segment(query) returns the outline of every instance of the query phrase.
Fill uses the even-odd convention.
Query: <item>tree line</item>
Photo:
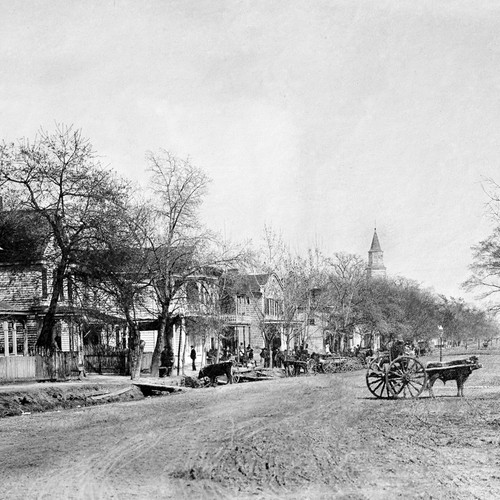
[[[145,159],[150,182],[144,187],[139,187],[102,164],[90,141],[78,129],[60,124],[52,131],[41,130],[33,140],[26,139],[0,145],[0,185],[6,211],[3,218],[3,232],[17,225],[16,217],[25,217],[27,213],[37,215],[36,234],[50,242],[44,256],[52,265],[52,287],[38,342],[40,346],[55,348],[56,312],[65,287],[71,285],[72,301],[88,308],[90,301],[101,309],[118,312],[127,324],[132,371],[140,369],[141,345],[137,319],[139,310],[149,310],[158,320],[158,334],[151,367],[153,376],[158,373],[160,354],[165,346],[171,346],[173,326],[185,306],[190,283],[197,281],[204,288],[204,301],[200,306],[205,328],[220,334],[223,328],[221,301],[213,297],[214,282],[219,288],[219,297],[229,294],[231,283],[221,278],[231,267],[277,273],[283,287],[283,302],[281,306],[283,333],[288,342],[305,340],[306,331],[297,325],[297,314],[321,314],[325,321],[325,334],[331,337],[328,341],[343,348],[353,332],[360,329],[366,334],[378,332],[386,339],[398,334],[407,339],[423,339],[435,337],[438,324],[457,342],[471,336],[492,336],[497,326],[488,314],[457,299],[441,297],[404,278],[366,280],[365,260],[358,256],[341,253],[326,257],[319,249],[312,249],[305,255],[293,254],[279,236],[270,228],[265,228],[262,244],[255,248],[248,242],[228,242],[202,224],[200,214],[211,181],[203,170],[165,150],[147,153]],[[277,331],[269,331],[263,321],[262,334],[267,347],[271,344]]]
[[[499,329],[494,314],[475,305],[466,303],[462,298],[447,297],[427,289],[417,282],[403,277],[367,278],[366,261],[358,255],[339,252],[332,256],[323,254],[319,249],[310,250],[306,256],[293,255],[286,244],[272,229],[265,228],[265,250],[260,252],[260,257],[265,256],[269,270],[277,273],[283,283],[284,291],[283,319],[286,340],[307,344],[308,329],[304,326],[298,329],[295,320],[297,313],[302,312],[321,321],[324,332],[324,341],[338,351],[346,350],[350,341],[356,333],[364,338],[365,345],[372,346],[375,335],[379,335],[383,345],[397,338],[411,344],[421,341],[427,341],[442,336],[443,340],[454,345],[466,344],[470,339],[490,339],[499,335]]]

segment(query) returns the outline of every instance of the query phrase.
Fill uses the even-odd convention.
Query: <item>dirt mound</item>
[[[45,386],[41,384],[28,389],[16,390],[0,393],[0,417],[4,417],[32,413],[95,405],[112,402],[144,399],[144,397],[137,387],[130,385],[123,386],[95,384],[68,385],[60,384],[56,386]]]

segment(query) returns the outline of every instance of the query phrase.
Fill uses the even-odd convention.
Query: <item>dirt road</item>
[[[446,499],[500,499],[500,384],[483,386],[485,380],[473,375],[466,386],[466,399],[453,398],[455,387],[436,388],[436,400],[425,397],[415,400],[375,400],[366,390],[363,371],[343,374],[310,376],[195,390],[185,394],[146,399],[142,401],[7,418],[0,421],[1,497],[11,499],[58,499],[228,498],[395,499],[399,498]]]

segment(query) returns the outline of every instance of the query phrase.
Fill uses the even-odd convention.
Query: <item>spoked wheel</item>
[[[204,387],[209,387],[211,384],[209,377],[205,377],[201,379],[200,382],[203,388]]]
[[[374,396],[378,398],[394,398],[394,391],[390,388],[388,380],[388,375],[389,363],[379,359],[371,362],[366,373],[366,379],[367,387]]]
[[[425,369],[421,362],[414,358],[409,356],[400,356],[393,361],[388,368],[387,383],[389,390],[393,395],[391,397],[407,397],[416,398],[422,393],[426,386],[427,377]]]
[[[240,374],[238,370],[232,372],[232,380],[234,384],[239,383],[240,379]]]
[[[309,374],[316,375],[317,373],[317,364],[315,360],[313,359],[309,359],[307,362],[307,373]]]

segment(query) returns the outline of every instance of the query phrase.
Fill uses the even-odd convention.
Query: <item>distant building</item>
[[[383,252],[381,248],[377,233],[375,227],[371,247],[368,253],[367,278],[386,278],[386,268],[384,265],[383,256]]]

